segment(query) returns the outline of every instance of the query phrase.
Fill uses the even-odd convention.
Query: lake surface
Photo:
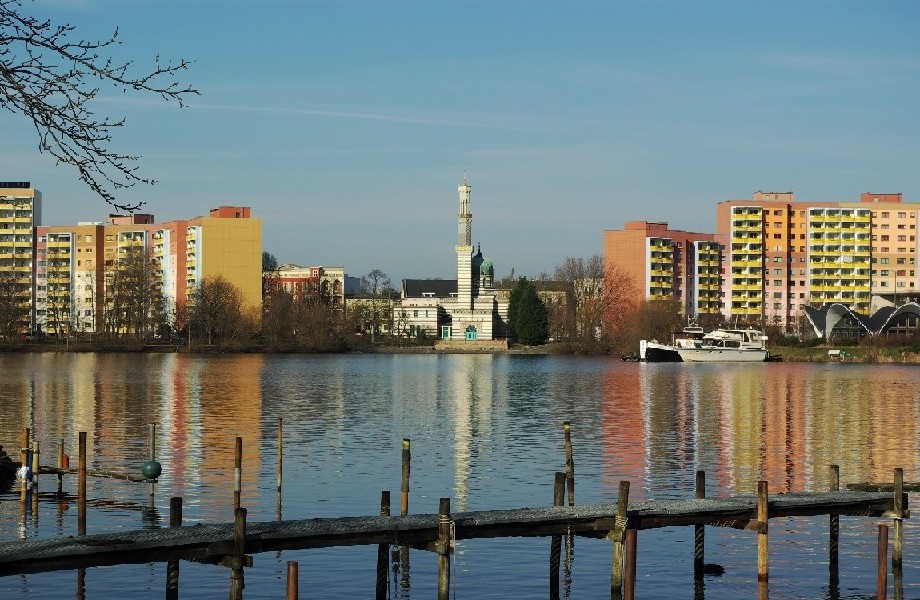
[[[920,368],[910,366],[775,363],[736,365],[626,363],[604,357],[449,355],[217,356],[49,353],[0,355],[0,444],[18,449],[22,427],[30,427],[42,446],[42,464],[54,464],[60,437],[76,466],[78,432],[87,431],[90,469],[138,472],[148,455],[148,424],[157,423],[157,457],[164,469],[150,510],[147,485],[89,477],[88,498],[113,502],[88,508],[87,534],[168,525],[169,497],[183,496],[185,525],[233,521],[234,438],[243,437],[242,501],[250,522],[277,520],[276,466],[278,418],[284,419],[282,516],[287,519],[378,514],[381,490],[392,490],[394,513],[399,511],[402,438],[411,438],[412,455],[410,512],[437,512],[439,497],[450,497],[453,511],[551,505],[554,473],[565,469],[563,421],[572,422],[577,504],[615,501],[620,480],[631,481],[630,500],[693,497],[696,470],[707,472],[707,496],[756,492],[758,479],[768,480],[771,493],[828,489],[828,465],[840,464],[841,482],[892,481],[894,468],[903,467],[906,481],[919,481]],[[770,598],[874,598],[877,520],[842,517],[839,590],[828,584],[827,517],[773,520],[770,526]],[[356,547],[257,554],[246,574],[246,599],[283,598],[287,560],[299,562],[301,598],[373,598],[377,546]],[[453,559],[452,580],[455,598],[547,598],[549,538],[460,541]],[[163,598],[167,569],[165,563],[88,569],[82,591],[74,570],[0,578],[0,598]],[[637,598],[694,597],[692,527],[638,532]],[[708,600],[755,596],[757,590],[755,533],[709,527],[705,561],[724,565],[725,575],[706,578],[703,594]],[[77,535],[77,508],[43,497],[36,513],[21,514],[18,490],[0,495],[0,540]],[[609,597],[612,544],[577,537],[562,595],[575,599]],[[182,562],[180,580],[181,598],[228,597],[230,571],[219,567]],[[407,586],[391,580],[392,598],[436,597],[437,556],[412,550]],[[920,532],[910,519],[905,522],[903,596],[920,598]],[[57,479],[46,475],[38,482],[42,491],[56,490]],[[64,490],[75,494],[76,477],[67,477]],[[889,578],[889,597],[903,591]]]

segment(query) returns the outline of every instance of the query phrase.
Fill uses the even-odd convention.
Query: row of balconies
[[[839,282],[827,281],[822,284],[814,280],[809,288],[813,292],[827,292],[850,291],[864,291],[868,292],[870,289],[870,285],[866,284],[858,285],[851,282]]]

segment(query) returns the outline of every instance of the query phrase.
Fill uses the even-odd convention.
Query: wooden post
[[[87,473],[87,432],[79,432],[78,463],[78,535],[86,535],[86,505],[87,497],[86,493]]]
[[[569,506],[574,506],[575,502],[574,463],[571,436],[571,426],[569,421],[564,421],[565,447],[566,471],[566,478],[568,493],[568,502]]]
[[[234,512],[235,517],[234,524],[234,534],[233,561],[231,579],[230,600],[243,600],[244,579],[243,566],[243,559],[245,551],[246,519],[247,508],[236,508]]]
[[[622,598],[622,591],[624,564],[623,534],[626,528],[629,490],[630,484],[628,481],[621,481],[619,485],[619,490],[617,508],[617,513],[615,521],[615,531],[611,585],[611,598]]]
[[[902,552],[903,548],[902,529],[904,509],[903,508],[903,468],[897,468],[894,470],[893,511],[895,514],[893,521],[893,538],[892,565],[893,570],[896,571],[902,568]]]
[[[58,449],[57,469],[64,469],[64,439],[60,438]],[[58,495],[61,496],[63,495],[63,473],[59,472],[57,476],[58,480]]]
[[[401,509],[400,513],[403,517],[408,514],[410,475],[411,461],[410,438],[403,438],[402,445],[402,472],[401,495]]]
[[[277,491],[280,495],[282,489],[283,453],[283,427],[282,418],[278,417],[277,438]]]
[[[402,443],[402,469],[401,496],[400,515],[405,516],[408,514],[409,502],[410,478],[411,464],[411,447],[409,438],[403,438]],[[410,585],[409,568],[410,568],[409,555],[409,549],[408,545],[404,544],[400,546],[400,565],[401,573],[400,584],[403,589],[409,589]]]
[[[241,508],[242,458],[242,437],[236,437],[235,444],[234,473],[234,510]]]
[[[179,560],[175,560],[167,562],[167,577],[166,600],[178,600],[179,596]],[[171,497],[170,502],[169,525],[172,528],[182,527],[182,497]]]
[[[32,473],[32,486],[35,494],[37,497],[38,487],[38,476],[40,463],[39,459],[40,455],[40,443],[37,441],[32,441],[32,447],[31,462],[30,466]]]
[[[835,514],[831,514],[829,518],[829,587],[832,599],[839,595],[839,515]],[[834,464],[829,466],[829,491],[836,492],[840,490],[840,476],[839,465]]]
[[[888,538],[888,526],[884,524],[878,524],[878,547],[877,570],[877,600],[885,600],[887,595],[887,560]]]
[[[149,462],[156,462],[156,424],[151,422],[148,426],[149,430]],[[151,508],[154,504],[153,500],[155,492],[155,485],[152,480],[149,485],[149,495]]]
[[[768,597],[768,576],[769,572],[768,553],[768,485],[767,481],[759,481],[758,486],[757,509],[758,533],[758,572],[759,598],[766,600]]]
[[[561,557],[562,535],[553,535],[551,539],[550,562],[550,596],[551,600],[558,600],[560,596],[560,587],[559,574]],[[565,472],[556,472],[555,475],[553,493],[553,506],[558,507],[563,506],[565,498],[567,476]]]
[[[30,430],[27,426],[22,429],[21,452],[20,450],[21,457],[20,461],[24,466],[28,466],[27,455],[28,457],[28,451],[30,448]]]
[[[636,565],[637,535],[637,530],[628,528],[625,532],[625,550],[626,558],[625,563],[626,569],[624,585],[624,600],[635,600],[635,594]]]
[[[698,524],[694,526],[694,579],[698,581],[703,579],[705,564],[705,525]],[[705,499],[705,471],[699,469],[696,473],[695,484],[695,499]]]
[[[438,536],[438,600],[450,600],[450,560],[451,536],[450,498],[441,498],[439,503]]]
[[[388,556],[389,544],[378,544],[376,596],[377,600],[387,600],[389,579]],[[380,516],[390,516],[391,504],[390,491],[381,491],[380,512]]]
[[[299,592],[298,581],[299,577],[298,570],[298,562],[294,561],[287,561],[287,572],[286,593],[285,600],[298,600],[299,596]]]

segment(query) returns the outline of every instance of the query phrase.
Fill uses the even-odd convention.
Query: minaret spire
[[[456,248],[457,262],[458,302],[460,306],[472,308],[472,215],[469,207],[471,191],[471,187],[468,183],[465,172],[463,179],[458,188],[459,198],[458,229],[458,236]]]

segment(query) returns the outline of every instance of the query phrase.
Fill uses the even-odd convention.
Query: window
[[[905,214],[907,213],[902,211],[897,213],[898,218],[906,218],[907,214]]]
[[[882,264],[889,264],[889,259],[887,258],[881,258],[879,262]]]
[[[782,292],[775,292],[773,293],[773,297],[774,299],[778,299],[782,298]]]
[[[885,218],[885,219],[889,218],[889,212],[885,211],[881,212],[881,218]]]
[[[418,318],[418,310],[414,310],[413,313],[413,318]]]
[[[774,270],[774,275],[778,275],[777,276],[782,274],[782,270],[777,268],[775,269]]]
[[[885,241],[889,241],[889,235],[882,235],[880,241],[885,242]]]
[[[897,258],[896,261],[897,264],[904,264],[906,263],[906,259],[904,258]]]
[[[93,240],[93,236],[91,235],[86,235],[85,237],[85,241],[88,242],[92,242]]]
[[[781,262],[781,257],[774,257],[774,262],[777,263]]]
[[[889,275],[889,271],[887,270],[881,270],[880,275],[884,277]]]
[[[782,286],[782,280],[774,280],[774,286]]]

